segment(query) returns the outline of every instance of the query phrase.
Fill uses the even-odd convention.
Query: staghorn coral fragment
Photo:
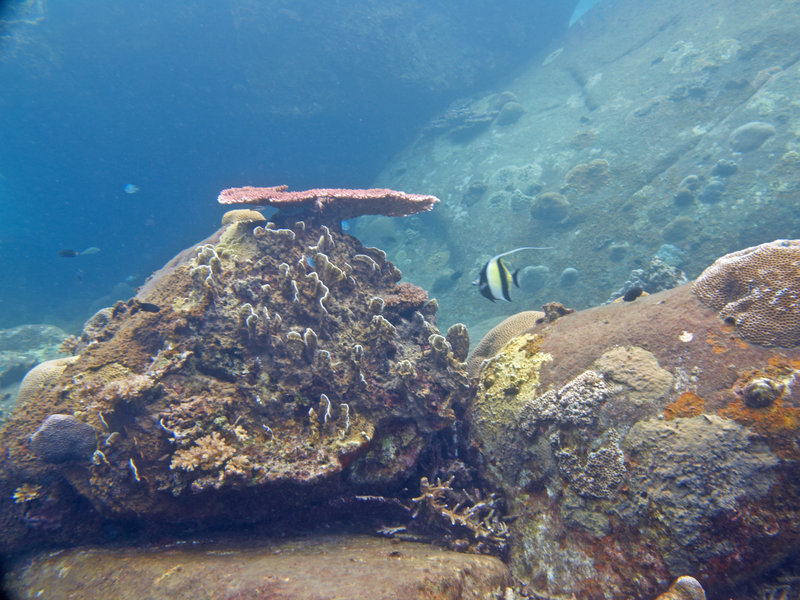
[[[452,487],[454,476],[443,483],[439,477],[434,484],[426,477],[420,478],[420,495],[411,499],[411,517],[420,521],[425,521],[444,532],[446,541],[454,542],[463,536],[467,537],[467,545],[474,552],[503,556],[506,550],[510,533],[507,526],[500,518],[501,504],[497,495],[489,494],[484,498],[479,495],[473,499],[464,490],[460,495]],[[464,549],[453,545],[454,549]]]
[[[693,291],[704,304],[718,311],[720,318],[735,324],[742,337],[750,342],[770,347],[777,346],[794,347],[800,345],[800,240],[777,240],[728,254],[718,259],[701,274],[693,284]]]

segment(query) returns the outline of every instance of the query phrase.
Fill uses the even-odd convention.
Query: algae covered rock
[[[211,238],[177,257],[148,281],[137,298],[112,306],[102,327],[96,327],[78,347],[80,354],[62,363],[47,386],[40,386],[23,401],[0,434],[8,455],[0,470],[0,487],[6,492],[24,483],[42,486],[42,498],[52,489],[70,489],[107,517],[146,518],[171,522],[225,519],[236,522],[273,518],[304,504],[368,490],[398,488],[414,471],[421,452],[434,434],[454,422],[453,403],[462,401],[468,390],[465,367],[433,323],[436,307],[422,290],[409,284],[397,285],[401,275],[381,250],[365,247],[348,235],[299,222],[289,229],[255,225],[248,219],[232,222]],[[65,415],[99,440],[94,455],[61,471],[29,451],[29,440],[49,414]],[[0,502],[5,551],[19,546],[28,530],[20,518],[20,509],[5,492]],[[70,519],[49,523],[51,539],[69,535]]]
[[[684,596],[673,590],[671,597],[701,597],[702,587],[715,594],[772,568],[800,544],[800,452],[800,398],[796,389],[800,351],[749,344],[740,328],[724,322],[687,285],[625,303],[615,303],[571,314],[550,322],[542,321],[493,350],[494,355],[477,368],[477,391],[466,413],[468,446],[483,478],[506,497],[508,514],[516,515],[510,526],[509,562],[513,572],[540,597],[656,597],[677,578],[688,575],[697,579]]]

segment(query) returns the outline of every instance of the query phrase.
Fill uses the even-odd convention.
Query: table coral
[[[408,193],[387,189],[374,188],[370,189],[314,189],[299,191],[288,191],[287,185],[268,187],[256,187],[248,186],[223,190],[219,195],[218,200],[220,204],[246,204],[276,207],[280,212],[297,217],[302,215],[306,218],[319,217],[321,221],[329,224],[363,215],[405,216],[431,210],[434,204],[440,200],[434,196]]]

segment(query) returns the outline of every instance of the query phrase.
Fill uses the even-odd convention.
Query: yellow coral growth
[[[219,468],[235,454],[234,449],[228,445],[218,432],[213,433],[197,439],[192,447],[176,450],[169,467],[174,470],[179,469],[187,471],[193,471],[198,468],[208,471]]]

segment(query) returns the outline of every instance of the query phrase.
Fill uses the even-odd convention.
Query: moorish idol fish
[[[480,294],[492,301],[501,300],[510,302],[510,290],[512,282],[519,288],[517,277],[519,270],[518,268],[512,275],[501,258],[523,250],[539,250],[550,249],[550,247],[520,247],[515,249],[502,253],[490,259],[483,267],[480,272],[479,279],[472,283],[478,286]]]

